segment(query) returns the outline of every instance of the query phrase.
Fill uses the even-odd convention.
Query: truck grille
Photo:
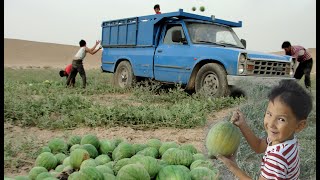
[[[253,68],[249,70],[248,68],[247,70],[247,74],[257,75],[274,76],[289,76],[290,74],[290,63],[284,62],[271,61],[253,60],[249,60],[248,62],[247,60],[247,65],[252,67],[253,65]]]

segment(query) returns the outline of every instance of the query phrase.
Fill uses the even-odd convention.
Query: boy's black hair
[[[284,41],[282,44],[282,49],[287,48],[291,46],[291,43],[288,41]]]
[[[282,102],[289,106],[295,116],[296,116],[297,120],[303,120],[307,119],[308,116],[312,109],[312,100],[311,95],[307,93],[303,87],[298,84],[295,80],[281,80],[278,86],[275,86],[268,95],[269,101],[273,102],[275,98],[279,97]]]
[[[65,72],[66,71],[63,70],[59,71],[59,73],[60,77],[64,77],[65,76]]]
[[[86,41],[82,39],[81,39],[79,43],[80,47],[86,46]]]
[[[160,9],[160,5],[158,4],[157,3],[154,7],[155,10],[157,8]]]

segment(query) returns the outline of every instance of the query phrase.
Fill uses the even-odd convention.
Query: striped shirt
[[[310,55],[311,54],[307,52],[304,47],[300,46],[291,46],[291,56],[292,56],[297,59],[298,62],[302,62],[310,59],[313,57]]]
[[[281,180],[286,179],[295,180],[299,178],[300,172],[300,164],[299,149],[299,145],[297,139],[295,138],[291,140],[286,141],[282,143],[278,144],[272,146],[271,143],[267,137],[267,140],[268,146],[262,159],[261,166],[261,174],[264,178],[268,179],[272,179]]]

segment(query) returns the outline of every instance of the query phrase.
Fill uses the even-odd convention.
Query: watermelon
[[[158,158],[159,154],[158,150],[154,147],[148,147],[136,153],[138,154],[146,156],[150,156],[156,158]]]
[[[104,177],[105,180],[116,180],[116,176],[112,175],[114,174],[107,173],[103,173]]]
[[[39,154],[43,153],[44,152],[50,152],[51,154],[51,149],[47,146],[45,146],[40,149],[40,153]]]
[[[111,161],[111,159],[108,155],[104,154],[100,155],[95,158],[95,161],[97,165],[102,165],[107,163]]]
[[[53,177],[47,177],[42,180],[59,180],[57,178]]]
[[[103,173],[102,173],[94,167],[92,167],[88,166],[90,167],[85,167],[83,168],[79,171],[82,177],[81,178],[89,180],[89,179],[96,180],[104,180],[104,176]]]
[[[112,169],[105,165],[98,165],[100,166],[96,166],[96,169],[102,173],[108,173],[114,175],[114,173]]]
[[[152,178],[156,177],[156,176],[160,169],[160,165],[158,164],[157,159],[154,158],[149,156],[135,156],[131,158],[131,163],[134,164],[141,164],[146,169],[150,176]]]
[[[211,170],[214,170],[215,169],[212,162],[209,160],[197,160],[193,162],[190,166],[190,170],[193,170],[194,168],[201,167],[205,167]]]
[[[209,157],[217,156],[219,154],[225,156],[229,156],[235,153],[240,143],[241,133],[238,127],[228,121],[220,121],[212,127],[207,135],[206,140],[206,149],[207,147]]]
[[[82,149],[75,149],[72,153],[71,151],[70,157],[70,161],[69,159],[71,167],[73,167],[75,169],[79,169],[81,165],[81,163],[85,160],[90,158],[90,156],[88,152],[86,150]]]
[[[186,150],[193,154],[197,154],[198,152],[196,148],[191,144],[184,144],[180,146],[179,149],[184,150]]]
[[[165,142],[163,143],[162,144],[160,148],[159,147],[159,152],[161,156],[165,153],[164,152],[170,148],[179,148],[179,145],[177,143],[173,142]]]
[[[54,177],[48,172],[43,172],[41,173],[37,176],[35,180],[42,180],[48,177]]]
[[[120,143],[125,142],[126,141],[122,138],[115,138],[110,141],[115,145],[116,148]]]
[[[196,11],[196,7],[192,7],[192,11]]]
[[[29,172],[28,176],[30,180],[35,180],[38,175],[43,172],[48,172],[48,170],[46,168],[37,166],[35,167],[33,167]]]
[[[107,140],[102,140],[98,143],[100,143],[99,148],[100,155],[101,154],[106,154],[111,156],[113,151],[116,147],[114,142]]]
[[[80,170],[84,168],[85,167],[96,167],[97,165],[95,161],[95,160],[90,158],[90,159],[85,160],[81,163]]]
[[[115,163],[113,167],[113,172],[114,170],[115,175],[117,175],[118,171],[124,166],[132,163],[130,162],[133,161],[129,158],[124,158],[122,159],[121,159]]]
[[[80,148],[82,146],[79,144],[74,144],[76,145],[72,145],[70,148],[70,152],[71,152],[75,149]]]
[[[146,144],[150,147],[153,147],[157,149],[158,151],[160,147],[161,147],[162,143],[159,139],[158,139],[149,139]]]
[[[132,157],[135,153],[134,149],[133,149],[132,145],[126,142],[123,142],[121,143],[116,147],[112,153],[112,157],[114,161],[116,161],[124,158],[128,158]]]
[[[184,169],[179,166],[175,165],[169,165],[164,167],[162,167],[157,176],[157,180],[166,180],[170,179],[179,180],[191,180],[191,177],[188,172],[187,174],[186,171]]]
[[[70,156],[66,157],[63,161],[63,165],[66,166],[70,165]]]
[[[58,165],[55,169],[56,172],[62,172],[65,167],[64,165]]]
[[[48,147],[52,150],[50,151],[54,154],[61,153],[66,153],[68,149],[68,147],[64,140],[60,138],[55,138],[53,139],[48,142]]]
[[[200,160],[206,160],[207,159],[205,155],[201,153],[196,153],[198,154],[194,154],[193,157],[193,161]]]
[[[91,134],[87,134],[89,135],[85,135],[81,140],[81,144],[80,142],[81,145],[89,144],[93,145],[96,149],[99,149],[100,144],[99,140],[96,135]]]
[[[150,176],[145,168],[140,164],[130,164],[123,166],[119,171],[117,175],[117,180],[149,180],[151,179]]]
[[[214,180],[218,179],[217,176],[217,174],[211,170],[205,167],[197,167],[190,171],[190,175],[192,179],[193,180],[204,180],[202,179],[210,180]]]
[[[82,180],[82,178],[80,172],[76,171],[77,172],[74,172],[68,176],[68,180]]]
[[[135,153],[136,153],[148,147],[148,145],[144,144],[135,143],[131,146],[133,146]]]
[[[185,150],[181,150],[177,148],[170,148],[163,154],[162,159],[168,163],[168,164],[173,165],[183,165],[189,167],[190,165],[193,161],[193,156],[190,152]]]
[[[92,157],[93,159],[97,157],[99,154],[96,148],[91,144],[83,144],[85,145],[81,145],[81,147],[79,148],[84,149],[89,153],[91,159]]]
[[[63,162],[66,157],[66,155],[62,153],[59,153],[55,155],[56,159],[57,159],[57,163],[58,165],[63,163]]]
[[[105,164],[104,165],[112,169],[113,169],[113,167],[115,163],[114,161],[111,161]]]
[[[70,147],[76,144],[80,144],[81,142],[81,138],[82,140],[81,136],[75,135],[71,136],[70,136],[68,140],[68,143],[67,143],[69,146]]]
[[[41,153],[36,159],[35,164],[36,166],[40,166],[44,167],[48,170],[54,169],[57,165],[57,160],[56,158],[52,153],[48,152],[43,152],[45,153]]]
[[[201,12],[205,11],[205,7],[203,6],[201,6],[200,9]]]

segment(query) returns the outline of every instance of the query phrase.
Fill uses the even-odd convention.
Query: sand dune
[[[76,53],[79,47],[78,46],[64,45],[58,44],[37,42],[31,41],[12,39],[8,39],[4,38],[4,67],[11,67],[45,67],[64,68],[67,64],[71,63],[73,55]],[[94,55],[88,54],[84,60],[84,64],[85,68],[91,69],[93,68],[100,69],[101,63],[101,50]],[[315,73],[316,69],[316,48],[309,48],[308,50],[311,54],[314,60],[312,72]],[[283,50],[278,52],[271,52],[274,54],[284,54]],[[90,47],[95,42],[87,42]]]
[[[4,39],[4,67],[45,67],[64,68],[68,64],[72,62],[72,57],[75,55],[79,48],[78,46],[66,45],[28,41],[24,40],[8,39]],[[84,67],[90,69],[95,68],[99,69],[101,65],[101,51],[100,51],[93,55],[87,54],[84,63]],[[95,42],[87,42],[90,48]]]

